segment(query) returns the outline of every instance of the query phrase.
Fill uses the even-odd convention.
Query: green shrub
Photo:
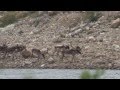
[[[100,78],[104,73],[104,71],[102,70],[97,70],[92,74],[90,71],[86,70],[84,71],[83,71],[80,77],[82,79],[100,79]]]
[[[85,71],[81,73],[83,74],[79,77],[82,79],[91,79],[92,77],[91,73],[89,71]]]

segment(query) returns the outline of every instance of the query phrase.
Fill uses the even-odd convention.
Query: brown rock
[[[111,28],[118,28],[120,25],[120,18],[117,19],[112,21]]]
[[[29,51],[25,49],[25,50],[22,51],[21,54],[23,57],[24,58],[28,58],[32,56],[32,53]]]

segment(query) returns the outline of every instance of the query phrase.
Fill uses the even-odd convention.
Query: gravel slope
[[[120,69],[120,29],[119,25],[120,21],[119,22],[120,12],[118,11],[99,11],[102,15],[97,20],[93,22],[89,22],[89,20],[84,20],[84,16],[85,16],[87,12],[75,11],[67,12],[57,12],[57,14],[49,12],[50,13],[39,11],[39,15],[32,17],[28,16],[23,19],[21,19],[17,22],[0,29],[0,45],[1,45],[6,42],[8,46],[13,46],[17,44],[21,44],[26,45],[28,50],[30,50],[33,48],[37,48],[41,50],[42,49],[48,47],[50,48],[49,53],[45,60],[41,59],[42,60],[38,60],[35,58],[30,58],[26,59],[22,57],[20,53],[15,53],[15,60],[12,59],[12,54],[8,55],[8,57],[4,59],[3,60],[1,52],[0,54],[0,68],[2,69],[7,68],[24,68],[35,69],[39,68],[56,69],[83,69],[87,68],[92,69],[98,68],[105,69]],[[73,62],[70,55],[66,56],[63,61],[60,58],[60,56],[53,56],[54,48],[55,45],[62,44],[69,44],[71,43],[73,47],[77,46],[77,45],[81,47],[82,50],[82,54],[75,57],[75,61]],[[115,21],[113,20],[118,20],[118,27],[114,28],[111,27]]]

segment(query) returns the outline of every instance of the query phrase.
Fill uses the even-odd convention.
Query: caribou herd
[[[10,53],[12,55],[12,59],[14,59],[16,53],[20,53],[21,56],[26,59],[27,58],[37,58],[39,61],[42,57],[42,59],[45,59],[47,54],[49,55],[49,52],[50,48],[46,48],[42,49],[41,50],[36,48],[32,48],[31,50],[28,50],[26,46],[21,44],[17,44],[13,46],[9,46],[6,44],[2,44],[0,47],[0,56],[2,53],[2,59],[3,59],[7,58]],[[66,45],[62,44],[64,45],[60,44],[62,45],[55,45],[53,51],[52,56],[57,56],[61,58],[63,60],[66,55],[70,55],[72,56],[72,60],[74,60],[74,57],[77,55],[82,54],[81,52],[81,48],[78,46],[74,47],[70,47],[70,45]]]

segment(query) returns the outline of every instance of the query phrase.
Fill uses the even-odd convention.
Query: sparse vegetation
[[[99,12],[93,11],[90,11],[86,12],[86,13],[83,19],[88,21],[89,22],[94,22],[98,20],[101,16],[102,14]]]
[[[84,71],[83,71],[80,77],[80,79],[100,79],[101,77],[104,73],[104,71],[102,70],[97,70],[92,74],[90,71],[86,70]]]
[[[1,21],[0,27],[4,27],[17,21],[17,20],[16,16],[12,13],[10,13],[5,15],[1,18],[0,19],[0,23]]]
[[[6,12],[0,19],[0,24],[1,22],[0,27],[4,27],[8,25],[18,21],[20,19],[26,17],[29,13],[29,15],[34,13],[36,12],[29,11],[31,12],[25,11],[8,11],[10,12]]]

